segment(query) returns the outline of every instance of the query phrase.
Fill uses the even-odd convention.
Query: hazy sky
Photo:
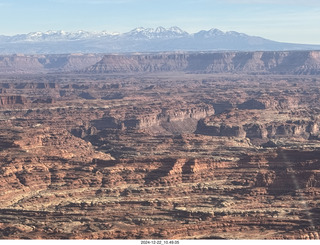
[[[320,0],[51,0],[0,0],[0,35],[10,35],[37,31],[58,30],[72,31],[83,30],[93,31],[126,32],[138,27],[154,27],[161,26],[166,27],[177,26],[191,33],[201,30],[208,30],[212,28],[217,28],[223,31],[237,31],[278,41],[301,43],[320,44]]]

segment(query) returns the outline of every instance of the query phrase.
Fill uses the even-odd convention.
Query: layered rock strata
[[[0,239],[9,239],[319,239],[320,151],[319,130],[320,100],[319,81],[317,76],[194,74],[183,73],[137,75],[77,74],[10,76],[0,78],[1,98],[11,98],[0,106]],[[19,104],[18,95],[23,102]]]
[[[67,72],[113,73],[112,74],[122,73],[171,72],[212,73],[268,74],[304,74],[317,75],[320,71],[320,66],[319,51],[278,51],[274,52],[270,51],[256,51],[254,52],[231,52],[173,53],[125,54],[107,55],[99,54],[87,54],[49,55],[4,55],[0,57],[0,73],[8,73],[6,74],[20,73]]]

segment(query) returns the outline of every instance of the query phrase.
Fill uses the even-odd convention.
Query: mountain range
[[[0,54],[45,54],[90,53],[121,53],[142,52],[185,51],[272,51],[297,50],[320,50],[320,45],[295,44],[278,42],[259,37],[233,31],[224,32],[218,29],[202,30],[196,33],[191,34],[177,27],[163,28],[165,27],[149,28],[139,27],[125,33],[94,32],[82,31],[72,32],[58,31],[36,32],[11,36],[0,35]]]

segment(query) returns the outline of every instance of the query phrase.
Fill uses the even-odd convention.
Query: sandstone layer
[[[169,54],[154,54],[146,55],[142,54],[134,55],[105,55],[101,61],[85,70],[88,72],[109,73],[140,72],[156,72],[179,71],[198,73],[251,73],[298,74],[319,74],[320,66],[320,51],[302,51],[264,52],[231,52],[209,53]]]
[[[289,74],[320,75],[320,51],[266,51],[244,52],[230,52],[205,52],[201,53],[197,52],[156,53],[144,54],[139,53],[123,54],[82,54],[50,55],[4,55],[0,56],[0,74],[27,73],[66,72],[87,73],[126,73],[171,72],[204,73],[269,74]]]
[[[47,74],[7,75],[0,78],[0,239],[319,239],[320,234],[320,106],[320,77],[313,75],[291,75],[295,73],[313,73],[306,66],[303,71],[292,67],[289,75],[270,74],[272,69],[281,70],[266,59],[276,53],[256,53],[248,57],[263,60],[260,71],[268,71],[268,75],[262,74],[210,74],[215,68],[192,65],[194,70],[207,70],[209,74],[170,71],[171,62],[162,63],[163,55],[158,55],[159,61],[149,62],[150,56],[132,58],[138,65],[142,63],[153,65],[147,71],[160,71],[155,64],[167,66],[166,73],[126,74],[106,74],[105,67],[113,72],[129,68],[132,73],[136,69],[127,64],[124,57],[117,57],[119,63],[109,66],[111,56],[104,57],[100,67],[85,74]],[[221,71],[235,70],[235,53],[207,54],[209,65],[213,54],[232,60],[225,64],[220,63]],[[191,55],[205,63],[204,54],[191,54],[180,60],[179,67],[190,66]],[[290,52],[281,56],[284,63]],[[314,59],[309,52],[305,59]],[[174,60],[182,55],[173,53]],[[258,66],[253,61],[246,66]]]

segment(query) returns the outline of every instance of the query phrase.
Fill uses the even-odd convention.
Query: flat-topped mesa
[[[194,106],[190,108],[172,109],[166,108],[159,110],[155,109],[152,111],[145,109],[144,113],[144,109],[138,108],[130,113],[130,109],[126,114],[119,118],[119,114],[112,116],[112,115],[96,120],[92,120],[92,125],[99,130],[110,128],[117,129],[146,129],[154,126],[169,127],[173,124],[177,127],[179,127],[178,123],[182,124],[186,124],[188,122],[192,128],[187,130],[195,130],[197,122],[201,119],[214,114],[214,110],[212,106],[206,105],[201,105],[197,106]]]
[[[84,72],[97,73],[121,73],[144,72],[159,72],[178,71],[198,73],[257,73],[263,74],[267,73],[282,74],[308,74],[313,75],[320,74],[320,68],[319,51],[291,51],[261,52],[223,52],[215,53],[211,52],[197,53],[169,54],[152,54],[148,55],[142,54],[136,55],[107,55],[100,61],[94,65],[85,69]]]
[[[93,65],[101,59],[103,55],[95,54],[83,54],[79,55],[75,54],[65,54],[43,55],[0,55],[0,73],[5,74],[10,74],[14,73],[16,74],[43,73],[57,71],[75,71],[80,70]]]
[[[250,112],[239,110],[233,110],[227,113],[216,115],[199,120],[196,133],[213,136],[220,136],[237,137],[253,139],[273,139],[290,137],[292,138],[319,139],[320,132],[319,131],[320,125],[319,121],[311,116],[300,119],[289,113],[276,113],[267,109],[262,113],[258,110],[251,110]]]
[[[115,73],[148,72],[160,72],[177,71],[181,71],[185,69],[188,65],[187,54],[153,54],[148,55],[142,54],[140,55],[105,55],[101,61],[92,66],[85,69],[86,72],[101,73]]]
[[[41,73],[62,71],[67,72],[94,73],[132,73],[161,72],[213,73],[229,73],[252,74],[292,74],[315,75],[320,74],[320,61],[319,57],[320,51],[265,51],[237,52],[228,51],[224,52],[212,52],[176,53],[172,52],[165,53],[133,54],[129,55],[125,54],[108,55],[98,54],[91,54],[77,55],[73,54],[61,55],[8,55],[0,56],[0,73],[4,74],[17,73]]]

